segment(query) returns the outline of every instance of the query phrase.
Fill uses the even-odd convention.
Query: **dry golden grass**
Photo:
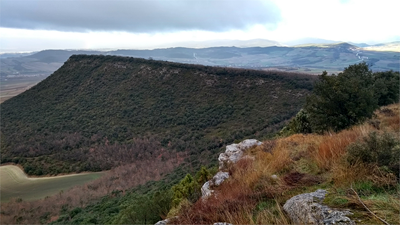
[[[187,224],[211,224],[217,222],[226,222],[234,224],[290,224],[290,221],[281,208],[285,201],[294,195],[302,193],[306,189],[315,190],[320,183],[334,190],[342,188],[346,190],[353,184],[357,182],[372,182],[374,186],[383,188],[398,186],[397,179],[394,175],[384,171],[376,166],[359,163],[354,165],[347,164],[346,151],[348,145],[365,136],[372,131],[382,132],[389,129],[391,133],[399,130],[398,118],[399,105],[390,105],[385,109],[377,111],[377,117],[361,125],[336,133],[329,133],[324,135],[302,134],[297,134],[284,138],[266,141],[261,145],[248,150],[245,156],[235,164],[229,166],[230,178],[220,186],[215,188],[214,196],[204,201],[200,200],[191,206],[180,211],[179,218],[172,223]],[[394,195],[388,194],[386,199],[366,201],[367,204],[385,218],[390,218],[390,221],[398,221],[392,217],[400,209],[400,203],[389,198]],[[350,202],[346,205],[357,207],[353,210],[359,215],[371,217],[368,221],[375,221],[371,216],[364,212],[360,203],[355,201],[354,196],[340,196]],[[277,174],[277,179],[271,176]]]
[[[322,169],[327,170],[331,169],[332,166],[337,163],[346,152],[346,147],[350,144],[357,140],[359,137],[364,136],[373,129],[371,126],[367,125],[360,126],[354,127],[348,130],[345,130],[339,133],[329,134],[324,135],[321,142],[318,147],[316,154],[314,154],[314,159],[318,166]]]
[[[331,172],[332,179],[336,187],[349,187],[353,183],[360,181],[370,181],[378,187],[385,187],[396,186],[397,178],[392,173],[388,173],[379,168],[375,165],[366,165],[362,163],[358,163],[353,165],[350,165],[345,162],[341,162],[333,165]]]
[[[376,111],[377,119],[379,122],[379,127],[384,129],[391,130],[395,132],[400,132],[400,104],[392,104],[392,105],[381,107],[382,108]]]
[[[192,207],[180,210],[179,218],[171,222],[181,224],[211,224],[217,222],[228,222],[234,224],[271,224],[269,223],[287,224],[288,220],[282,211],[281,206],[277,203],[273,209],[264,209],[258,212],[255,210],[258,202],[265,200],[273,200],[281,195],[281,192],[288,188],[279,180],[272,179],[271,175],[285,168],[291,161],[288,151],[277,151],[277,149],[273,149],[272,153],[262,151],[262,147],[251,150],[253,156],[244,157],[229,168],[231,174],[230,178],[219,186],[215,188],[216,194],[205,201],[201,200],[197,201]]]
[[[290,224],[290,221],[286,216],[284,212],[282,207],[276,199],[275,200],[275,210],[267,209],[265,209],[258,213],[254,222],[256,223],[254,224]]]

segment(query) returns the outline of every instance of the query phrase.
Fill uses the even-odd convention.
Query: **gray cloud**
[[[152,32],[178,30],[190,30],[195,29],[211,31],[223,31],[231,29],[241,29],[254,24],[263,24],[272,27],[281,20],[279,8],[268,0],[123,0],[111,1],[101,0],[1,0],[0,15],[0,26],[11,28],[39,29],[69,31],[117,31],[140,32]]]

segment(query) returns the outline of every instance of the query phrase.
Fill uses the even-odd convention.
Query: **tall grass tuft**
[[[353,143],[356,139],[365,134],[372,129],[369,125],[365,125],[361,126],[355,127],[349,130],[345,130],[339,133],[330,134],[328,135],[324,135],[322,141],[319,145],[316,154],[314,155],[314,159],[318,166],[322,169],[326,170],[330,170],[334,164],[338,163],[342,156],[346,153],[346,149],[349,144]]]

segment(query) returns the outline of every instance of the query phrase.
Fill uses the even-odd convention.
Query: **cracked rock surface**
[[[283,208],[289,216],[293,223],[300,224],[307,224],[330,225],[353,225],[356,223],[345,215],[351,215],[352,213],[348,211],[339,211],[332,209],[327,206],[321,204],[325,197],[326,190],[318,189],[317,191],[310,193],[301,194],[293,197],[284,204]]]

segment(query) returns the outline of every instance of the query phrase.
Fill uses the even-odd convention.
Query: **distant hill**
[[[102,51],[64,50],[46,50],[25,57],[9,58],[0,59],[1,72],[0,70],[0,102],[1,102],[27,89],[46,77],[62,66],[69,57],[74,54],[113,55],[125,56],[176,62],[190,64],[197,64],[211,66],[257,69],[264,70],[275,70],[313,74],[321,74],[325,69],[329,73],[337,73],[342,71],[347,66],[364,61],[368,63],[373,71],[400,70],[400,66],[399,62],[400,56],[399,52],[387,51],[376,51],[368,50],[346,43],[340,43],[328,44],[312,44],[293,47],[276,46],[262,47],[247,47],[243,48],[235,47],[186,48],[182,47],[148,50],[124,50]],[[254,44],[259,40],[254,40]],[[230,43],[239,45],[240,43]],[[262,42],[266,40],[260,40]]]
[[[19,57],[27,56],[37,53],[35,52],[31,52],[27,53],[4,53],[0,54],[0,59],[8,58],[12,58]]]
[[[220,47],[238,47],[242,48],[253,47],[263,47],[278,46],[282,46],[282,44],[276,41],[269,40],[265,39],[253,39],[251,40],[214,40],[206,41],[179,43],[179,46],[182,46],[190,48],[199,48]]]
[[[386,43],[378,44],[370,46],[365,46],[364,50],[375,51],[387,51],[400,52],[400,41],[395,41],[397,42]]]
[[[184,153],[186,161],[192,165],[207,164],[225,144],[248,137],[265,138],[282,127],[283,122],[298,112],[311,88],[316,76],[281,72],[237,69],[175,63],[126,57],[74,55],[67,60],[60,69],[35,86],[21,94],[1,104],[1,163],[13,162],[22,165],[27,173],[36,175],[105,170],[137,160],[145,160],[152,157],[169,157],[176,153]]]
[[[289,46],[304,45],[324,44],[329,44],[338,43],[338,41],[328,40],[327,39],[313,38],[307,37],[309,38],[303,38],[286,42],[283,43]]]
[[[184,63],[241,68],[279,68],[285,70],[320,74],[324,70],[334,72],[341,71],[349,65],[365,60],[372,64],[371,70],[377,71],[395,69],[397,68],[391,65],[398,63],[399,58],[399,54],[394,52],[376,51],[371,51],[375,48],[396,48],[398,42],[390,43],[386,45],[373,46],[362,48],[346,43],[319,43],[305,44],[294,47],[273,46],[265,47],[247,47],[239,48],[241,45],[239,40],[233,43],[225,42],[226,45],[237,46],[232,47],[186,48],[182,47],[148,50],[125,50],[103,51],[65,50],[45,50],[28,56],[13,58],[5,58],[1,60],[1,64],[2,70],[0,74],[2,79],[21,76],[32,76],[40,74],[45,74],[49,75],[62,65],[71,55],[76,54],[115,55],[145,58],[150,58]],[[251,42],[255,44],[266,40],[258,40],[243,41],[244,46]],[[357,57],[361,55],[365,58]]]

